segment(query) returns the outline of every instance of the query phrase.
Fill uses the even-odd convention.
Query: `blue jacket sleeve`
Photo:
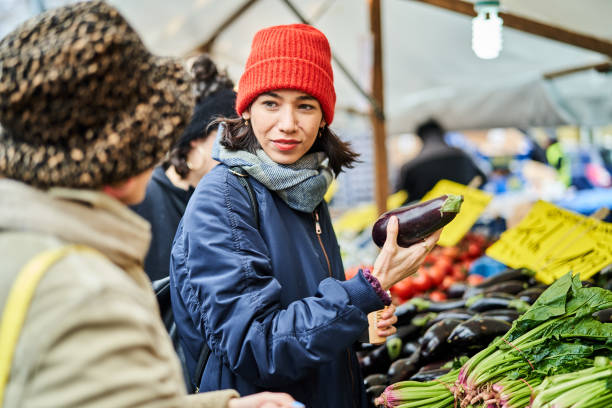
[[[290,383],[307,375],[308,369],[329,361],[352,344],[367,326],[366,313],[383,308],[383,304],[370,285],[361,274],[346,282],[328,278],[319,283],[317,295],[295,301],[283,309],[280,304],[281,286],[273,275],[266,245],[253,223],[253,217],[246,191],[233,177],[225,178],[216,177],[205,181],[205,193],[195,194],[184,217],[182,233],[176,237],[173,252],[174,269],[184,274],[178,289],[189,310],[193,321],[204,330],[205,339],[213,351],[234,372],[258,386],[269,387]]]

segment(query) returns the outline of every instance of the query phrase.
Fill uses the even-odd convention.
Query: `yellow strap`
[[[14,351],[34,293],[41,278],[52,265],[70,252],[76,251],[85,252],[97,252],[90,248],[80,245],[68,245],[53,249],[50,249],[38,254],[33,258],[20,270],[12,287],[5,305],[0,324],[0,406],[4,398],[4,392],[9,377]]]

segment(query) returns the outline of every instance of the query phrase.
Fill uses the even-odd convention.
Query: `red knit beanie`
[[[330,46],[324,34],[312,26],[301,24],[268,27],[256,33],[253,40],[250,54],[246,64],[245,70],[239,82],[236,104],[236,110],[239,115],[246,110],[255,98],[265,92],[283,89],[289,89],[300,90],[316,98],[320,103],[327,125],[332,123],[336,97],[334,89]]]

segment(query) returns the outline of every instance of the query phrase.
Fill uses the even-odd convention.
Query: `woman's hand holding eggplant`
[[[383,289],[387,290],[393,285],[403,279],[415,273],[423,262],[426,256],[435,245],[439,238],[441,233],[441,229],[431,234],[421,242],[417,243],[406,248],[398,246],[397,242],[397,238],[399,227],[397,216],[392,216],[389,220],[387,227],[387,238],[374,264],[372,275],[378,279]]]

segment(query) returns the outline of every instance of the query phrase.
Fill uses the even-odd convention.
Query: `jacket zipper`
[[[320,245],[324,254],[328,268],[329,276],[332,277],[331,265],[321,237],[322,231],[319,220],[319,214],[315,209],[314,213],[315,223],[315,231]],[[359,405],[355,399],[357,396],[355,392],[355,384],[350,351],[348,347],[347,352],[348,367],[351,380],[351,384],[353,397],[353,401],[354,407],[358,407]]]
[[[331,277],[332,277],[331,265],[327,254],[321,238],[322,230],[320,225],[318,212],[315,209],[314,213],[315,221],[315,231],[319,242],[326,260],[327,265],[330,278]]]

